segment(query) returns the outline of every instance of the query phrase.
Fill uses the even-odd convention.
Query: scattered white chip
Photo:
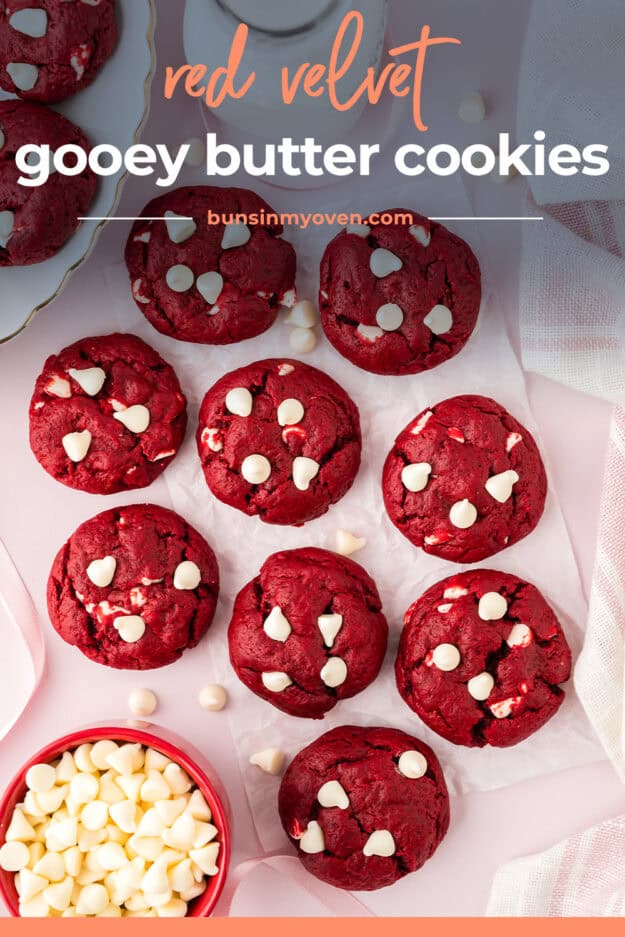
[[[223,250],[227,250],[243,246],[248,243],[252,235],[249,227],[245,224],[241,222],[235,222],[225,226],[225,228],[221,246]]]
[[[46,35],[47,29],[47,15],[46,11],[38,8],[26,8],[17,11],[10,16],[9,21],[9,26],[16,31],[33,38],[41,38]]]
[[[528,647],[533,641],[533,632],[527,625],[520,623],[516,623],[512,628],[506,640],[506,642],[510,648],[519,647]]]
[[[284,766],[285,758],[285,753],[276,748],[270,748],[253,754],[250,758],[250,764],[258,767],[264,772],[273,776],[277,776],[281,773]]]
[[[363,849],[364,855],[368,857],[374,856],[385,857],[390,857],[394,855],[396,850],[395,842],[391,833],[387,830],[378,830],[370,835]]]
[[[26,783],[28,788],[33,791],[39,793],[44,793],[51,790],[56,782],[56,772],[53,766],[49,764],[36,764],[29,769],[26,775]]]
[[[101,588],[105,588],[111,584],[115,575],[117,564],[116,559],[110,555],[105,557],[92,561],[87,568],[86,572],[88,577],[93,584]]]
[[[396,331],[401,328],[404,320],[404,313],[400,306],[394,303],[389,303],[380,307],[376,314],[376,320],[379,326],[383,331],[388,332]]]
[[[365,547],[367,543],[366,538],[359,538],[355,536],[348,531],[339,528],[336,534],[336,552],[341,555],[345,556],[349,556],[357,552]]]
[[[427,231],[422,225],[416,225],[409,228],[410,233],[418,242],[422,247],[427,248],[431,242],[431,232]]]
[[[467,685],[468,693],[477,701],[483,701],[487,700],[494,686],[494,679],[488,672],[483,672],[470,679]]]
[[[312,352],[315,348],[317,344],[317,337],[315,331],[310,328],[303,328],[299,327],[292,330],[289,338],[289,342],[292,350],[299,354],[306,354]]]
[[[450,672],[454,670],[459,666],[461,659],[460,652],[456,646],[448,643],[444,643],[437,646],[432,652],[432,662],[438,669],[444,672]]]
[[[192,270],[187,265],[174,265],[167,271],[166,278],[166,282],[170,289],[176,292],[182,293],[190,290],[195,282],[195,278]]]
[[[370,260],[370,268],[375,277],[380,279],[385,278],[391,274],[399,271],[403,268],[403,263],[401,259],[391,252],[383,248],[379,248],[373,251]]]
[[[485,484],[486,489],[491,496],[500,503],[506,503],[512,495],[514,485],[519,481],[519,475],[513,470],[509,470],[504,472],[490,477]]]
[[[58,375],[54,375],[45,387],[45,392],[50,395],[65,399],[71,398],[72,394],[71,385],[69,381]],[[2,212],[0,215],[0,231],[2,226],[1,219]],[[2,238],[0,233],[0,246],[2,246]]]
[[[292,681],[286,672],[267,672],[262,674],[262,682],[265,688],[271,692],[282,692],[292,685]]]
[[[478,613],[480,618],[485,621],[501,620],[506,614],[508,609],[508,604],[505,598],[497,592],[487,592],[480,598],[478,606]]]
[[[348,795],[342,785],[338,781],[334,780],[326,783],[319,789],[317,796],[317,800],[322,807],[329,809],[331,808],[348,809],[350,803]]]
[[[141,434],[147,430],[151,421],[151,415],[149,409],[142,405],[135,405],[121,411],[113,414],[114,418],[130,431],[136,434]]]
[[[318,320],[317,310],[314,304],[308,300],[302,300],[294,305],[286,320],[287,324],[307,329],[314,328]]]
[[[8,63],[6,69],[16,88],[22,91],[29,91],[33,89],[37,83],[38,79],[39,71],[37,67],[31,64],[25,63]]]
[[[343,625],[343,616],[337,613],[320,615],[317,620],[318,626],[324,641],[325,646],[329,648],[333,647],[335,640]]]
[[[218,272],[212,271],[203,274],[199,276],[196,282],[196,287],[207,303],[212,306],[217,302],[223,290],[224,282],[222,275]]]
[[[106,380],[106,372],[101,368],[96,367],[79,370],[75,369],[70,369],[68,373],[88,396],[96,396],[102,389]]]
[[[304,492],[309,490],[310,484],[318,475],[320,470],[320,464],[314,460],[306,457],[295,457],[292,469],[292,476],[295,487],[300,491]]]
[[[266,635],[273,640],[283,643],[287,641],[292,632],[291,626],[289,622],[282,612],[281,607],[275,606],[263,623],[263,629]]]
[[[89,451],[92,440],[92,433],[88,430],[67,434],[62,438],[62,444],[68,458],[75,463],[79,463],[84,460]]]
[[[201,582],[201,572],[198,566],[195,562],[187,560],[180,563],[176,568],[173,579],[174,588],[180,591],[192,591],[198,588]]]
[[[424,324],[434,335],[442,335],[447,333],[453,328],[453,317],[451,311],[445,306],[440,304],[433,307],[433,308],[424,319]]]
[[[184,242],[194,235],[197,229],[195,222],[192,218],[178,215],[172,211],[166,211],[165,214],[167,232],[170,240],[175,244],[179,244]]]
[[[265,456],[258,454],[253,454],[245,458],[241,467],[241,472],[242,476],[249,484],[254,485],[262,484],[268,480],[271,474],[271,464]]]
[[[432,471],[432,466],[428,463],[416,463],[405,466],[401,474],[402,485],[410,492],[417,493],[425,490],[429,482]]]
[[[398,769],[401,774],[407,778],[412,779],[419,779],[425,776],[428,767],[426,758],[422,753],[414,750],[403,752],[398,761]]]
[[[362,324],[359,324],[356,330],[357,334],[365,341],[374,344],[384,336],[384,331],[378,326],[370,326]]]
[[[307,829],[299,840],[299,847],[303,853],[312,855],[324,852],[325,848],[325,839],[323,831],[321,827],[317,821],[312,821],[307,824]]]
[[[326,686],[330,688],[336,688],[342,685],[347,678],[347,666],[342,658],[335,657],[330,657],[320,672],[321,679]]]
[[[462,100],[459,106],[458,113],[461,120],[468,124],[477,124],[483,121],[486,115],[486,107],[484,99],[479,92],[474,92]]]
[[[305,410],[303,404],[297,399],[293,398],[289,398],[281,402],[278,408],[277,413],[278,422],[281,427],[297,425],[301,422],[305,414]]]
[[[476,507],[466,499],[454,504],[451,509],[449,515],[450,520],[453,526],[459,529],[468,529],[474,525],[477,520],[478,514]]]
[[[134,616],[119,616],[114,619],[113,624],[123,641],[130,644],[136,643],[142,638],[145,633],[146,627],[144,619],[139,616]]]
[[[239,387],[229,391],[225,399],[225,404],[226,408],[231,414],[245,418],[251,415],[253,408],[253,397],[251,393],[247,388]]]
[[[129,708],[134,715],[141,716],[148,716],[153,714],[157,707],[157,699],[153,691],[143,688],[132,690],[129,696],[128,701]]]
[[[30,862],[30,853],[28,847],[22,842],[15,841],[13,842],[6,842],[0,849],[0,868],[8,872],[18,872],[25,868]]]
[[[504,719],[509,717],[517,706],[518,707],[522,701],[522,696],[515,696],[489,705],[489,708],[496,719]]]
[[[209,685],[201,689],[198,698],[201,707],[207,711],[215,712],[223,710],[227,702],[227,694],[225,689],[219,685]]]

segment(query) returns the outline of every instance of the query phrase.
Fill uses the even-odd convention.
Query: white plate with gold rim
[[[124,151],[138,140],[149,111],[149,92],[155,64],[154,40],[155,14],[153,0],[117,0],[118,11],[119,41],[114,54],[104,66],[91,86],[55,108],[84,130],[92,143],[109,143]],[[0,268],[0,342],[6,341],[18,334],[38,312],[59,295],[71,275],[86,259],[94,247],[104,222],[90,223],[83,224],[58,254],[43,263],[24,267]],[[100,178],[95,200],[90,209],[90,215],[104,218],[113,214],[120,198],[125,171],[121,170],[118,174]],[[1,100],[12,96],[0,93]]]

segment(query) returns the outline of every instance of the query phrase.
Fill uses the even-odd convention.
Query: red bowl
[[[49,744],[30,759],[8,786],[0,802],[0,847],[4,844],[6,834],[15,806],[22,801],[27,790],[25,780],[27,771],[35,764],[52,762],[61,757],[65,751],[74,749],[83,744],[108,739],[123,743],[137,743],[157,750],[183,768],[203,794],[210,808],[220,835],[219,873],[210,879],[206,892],[189,904],[188,917],[209,917],[214,910],[225,884],[231,855],[230,808],[227,796],[219,778],[205,757],[172,732],[151,724],[134,722],[123,725],[104,725],[75,731]],[[12,916],[19,917],[19,901],[14,882],[15,873],[0,870],[0,895]]]

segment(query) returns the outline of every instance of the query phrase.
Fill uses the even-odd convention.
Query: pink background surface
[[[212,681],[209,665],[202,667],[202,646],[173,667],[143,676],[110,671],[89,663],[62,643],[50,629],[45,612],[45,585],[51,561],[60,544],[81,521],[112,504],[105,499],[67,491],[43,473],[28,450],[26,414],[34,380],[46,354],[84,335],[107,331],[107,290],[103,270],[120,261],[127,226],[111,223],[104,232],[93,256],[71,281],[61,298],[45,310],[16,341],[0,348],[0,398],[2,402],[2,457],[0,461],[0,531],[42,614],[48,655],[47,671],[41,689],[15,730],[0,746],[0,785],[4,785],[33,751],[71,728],[108,719],[127,719],[127,692],[144,684],[158,692],[161,705],[154,719],[184,735],[214,762],[230,793],[235,815],[235,863],[256,854],[258,849],[226,721],[220,714],[204,714],[195,700],[200,687]],[[454,800],[452,830],[434,859],[417,875],[366,899],[376,914],[483,914],[495,868],[509,859],[546,848],[568,835],[625,810],[625,792],[607,761],[494,792],[472,794]],[[479,0],[479,17],[462,2],[421,2],[418,15],[407,10],[414,5],[395,1],[394,14],[406,37],[425,21],[439,32],[464,38],[452,73],[443,60],[433,61],[424,93],[435,137],[459,145],[471,139],[472,130],[457,122],[457,103],[467,93],[480,88],[489,101],[490,117],[484,133],[494,141],[499,130],[515,128],[516,82],[529,2],[502,5],[495,0]],[[572,540],[586,595],[591,581],[603,463],[610,412],[608,405],[575,393],[542,378],[528,374],[528,390]],[[505,314],[517,348],[517,298],[520,226],[484,224],[487,262],[506,303]],[[233,911],[249,915],[324,913],[318,903],[295,888],[288,892],[276,874],[261,871],[244,885]],[[163,103],[158,68],[151,115],[143,141],[176,143],[203,132],[200,116],[192,102]],[[488,179],[470,184],[476,214],[521,214],[525,190],[521,180],[502,186]],[[181,5],[156,0],[159,66],[182,63]],[[154,194],[150,184],[138,179],[128,185],[118,213],[132,215]],[[168,494],[161,480],[145,492],[118,496],[115,504],[149,499],[167,505]],[[223,604],[209,640],[223,640],[228,603]],[[167,355],[168,340],[154,333],[154,346]],[[413,129],[406,122],[399,143],[412,139]],[[200,181],[198,171],[188,171],[182,182]],[[219,550],[219,530],[211,538]]]

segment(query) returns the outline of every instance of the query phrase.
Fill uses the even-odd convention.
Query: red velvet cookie
[[[249,689],[281,710],[295,716],[321,718],[341,700],[352,697],[366,688],[378,676],[385,654],[388,631],[376,585],[362,567],[350,560],[324,550],[306,548],[277,553],[267,559],[257,577],[243,588],[236,599],[228,634],[231,662],[239,678]]]
[[[354,364],[370,372],[386,375],[414,374],[435,367],[457,354],[467,343],[476,325],[481,303],[481,276],[479,264],[468,244],[441,225],[413,212],[394,210],[388,214],[396,215],[401,212],[412,219],[404,224],[353,225],[340,234],[327,247],[321,267],[320,307],[323,327],[329,340],[340,353]]]
[[[96,176],[89,168],[77,176],[66,177],[53,172],[46,183],[38,187],[24,187],[18,183],[21,173],[15,162],[15,154],[22,145],[49,145],[54,152],[65,144],[74,144],[89,150],[91,145],[81,130],[61,115],[47,108],[14,100],[0,101],[0,267],[32,265],[47,260],[59,251],[79,227],[78,217],[87,214],[96,192],[97,185]]]
[[[166,217],[167,221],[139,221],[134,224],[127,243],[126,258],[135,302],[140,310],[159,332],[184,341],[220,345],[234,343],[257,336],[272,327],[281,305],[294,305],[296,258],[292,246],[282,238],[283,228],[280,224],[208,224],[208,211],[227,217],[241,213],[249,217],[273,211],[265,201],[253,192],[244,189],[197,186],[179,189],[153,200],[144,209],[143,216],[155,218]]]
[[[556,713],[565,697],[560,685],[570,678],[571,652],[556,616],[539,591],[532,585],[514,576],[491,570],[475,570],[449,577],[430,588],[406,613],[396,664],[396,679],[400,695],[430,728],[451,742],[471,747],[489,745],[504,747],[517,744],[539,729]]]
[[[202,536],[181,517],[169,510],[150,504],[117,508],[100,514],[80,526],[56,556],[49,579],[47,594],[50,619],[59,635],[93,661],[118,669],[145,670],[165,666],[177,660],[187,648],[195,647],[208,629],[213,619],[219,590],[219,573],[215,555]]]
[[[33,452],[44,469],[57,480],[70,487],[97,494],[108,494],[149,485],[171,462],[183,440],[187,422],[186,401],[174,371],[151,347],[131,334],[114,334],[80,341],[49,358],[37,380],[30,408],[30,441]]]
[[[88,86],[111,55],[117,43],[117,30],[115,18],[115,0],[36,0],[0,0],[0,87],[26,100],[48,103],[59,102]]]
[[[322,515],[350,489],[359,468],[361,455],[361,435],[358,409],[344,390],[323,372],[297,361],[285,359],[261,361],[231,372],[216,383],[204,398],[200,413],[197,444],[207,484],[217,498],[249,515],[257,515],[267,523],[297,526]]]
[[[290,764],[280,788],[279,811],[284,829],[297,844],[299,857],[307,870],[325,882],[347,890],[375,890],[391,884],[421,867],[433,854],[445,836],[449,825],[449,798],[443,773],[434,752],[422,742],[400,731],[387,728],[365,728],[346,726],[328,732],[299,753]]]
[[[423,412],[399,435],[384,467],[383,490],[385,505],[391,520],[409,540],[429,553],[451,561],[466,563],[479,561],[519,541],[534,529],[543,513],[547,489],[546,475],[540,454],[532,435],[494,400],[479,396],[460,396],[445,401]]]

